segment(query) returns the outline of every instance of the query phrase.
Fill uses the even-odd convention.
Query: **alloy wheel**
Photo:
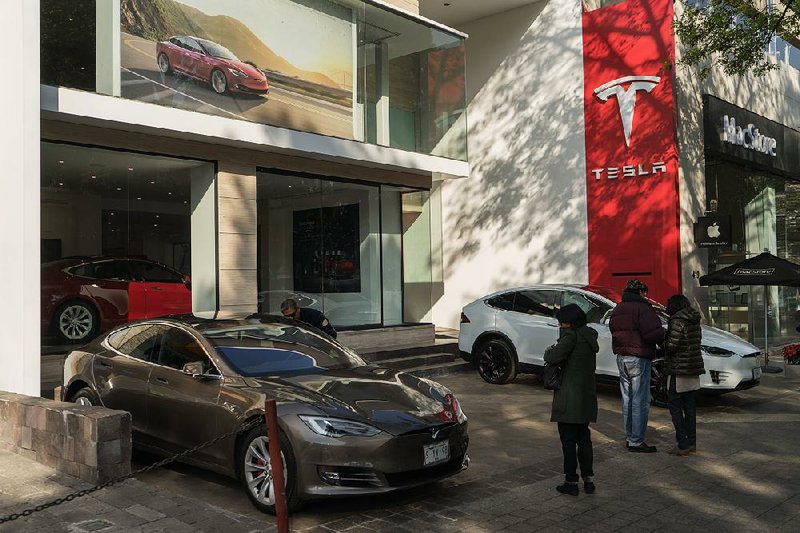
[[[169,58],[163,53],[158,56],[158,64],[160,72],[166,74],[169,70],[170,66],[169,65]]]
[[[224,74],[218,70],[214,70],[212,73],[212,86],[215,92],[222,94],[226,91],[227,87],[227,81]]]
[[[503,349],[496,345],[488,344],[480,353],[479,365],[483,374],[494,382],[498,381],[508,372],[508,356]]]
[[[246,452],[244,462],[244,474],[248,489],[256,500],[265,505],[275,506],[274,481],[271,462],[269,454],[269,439],[263,435],[251,440]],[[282,451],[281,456],[283,466],[284,482],[287,482],[287,470],[285,457]]]
[[[65,308],[59,317],[59,330],[68,340],[81,340],[87,337],[92,330],[94,319],[89,309],[85,305],[75,304]]]

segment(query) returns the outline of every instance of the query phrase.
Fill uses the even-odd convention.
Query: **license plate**
[[[762,375],[762,369],[759,367],[757,367],[753,369],[753,378],[756,379],[760,379]]]
[[[442,441],[442,442],[430,444],[423,447],[424,455],[424,466],[427,466],[449,460],[450,456],[449,441]]]

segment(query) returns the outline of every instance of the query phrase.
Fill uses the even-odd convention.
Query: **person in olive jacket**
[[[676,433],[676,447],[668,452],[674,455],[686,455],[696,451],[696,416],[695,393],[700,387],[699,376],[705,373],[704,364],[701,351],[702,329],[700,324],[701,314],[692,307],[689,300],[680,293],[669,298],[666,310],[670,317],[664,342],[665,352],[665,372],[668,378],[669,407]]]
[[[558,430],[562,446],[565,483],[556,487],[561,493],[577,496],[579,491],[577,468],[579,463],[584,483],[584,489],[587,494],[595,493],[593,465],[593,452],[589,424],[597,421],[597,401],[595,380],[596,362],[596,355],[599,349],[597,338],[597,331],[587,326],[586,314],[576,304],[569,304],[560,309],[555,316],[559,320],[560,332],[558,342],[545,351],[544,360],[547,365],[561,365],[563,369],[563,380],[559,390],[554,391],[550,421],[558,423]]]

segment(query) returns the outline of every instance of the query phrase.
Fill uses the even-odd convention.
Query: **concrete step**
[[[455,358],[454,354],[446,353],[431,353],[425,354],[384,359],[377,361],[369,361],[374,364],[386,368],[401,370],[452,362]]]
[[[474,372],[475,368],[473,365],[462,360],[459,359],[452,362],[418,367],[405,370],[405,372],[412,374],[418,377],[433,378],[447,375],[459,372]]]
[[[457,340],[440,341],[438,339],[436,344],[432,346],[410,346],[397,349],[387,349],[372,351],[359,352],[363,359],[373,362],[406,357],[410,357],[435,353],[440,354],[449,353],[458,356],[458,345]]]

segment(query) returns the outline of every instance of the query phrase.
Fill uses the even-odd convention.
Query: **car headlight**
[[[337,438],[344,436],[356,436],[371,437],[379,434],[382,431],[370,425],[350,420],[336,418],[306,415],[299,415],[300,418],[311,430],[320,435]]]
[[[732,357],[736,353],[723,348],[711,346],[702,345],[701,347],[703,351],[707,354],[711,356],[726,357]]]
[[[235,68],[229,66],[228,70],[235,76],[245,78],[249,76],[245,73]]]

